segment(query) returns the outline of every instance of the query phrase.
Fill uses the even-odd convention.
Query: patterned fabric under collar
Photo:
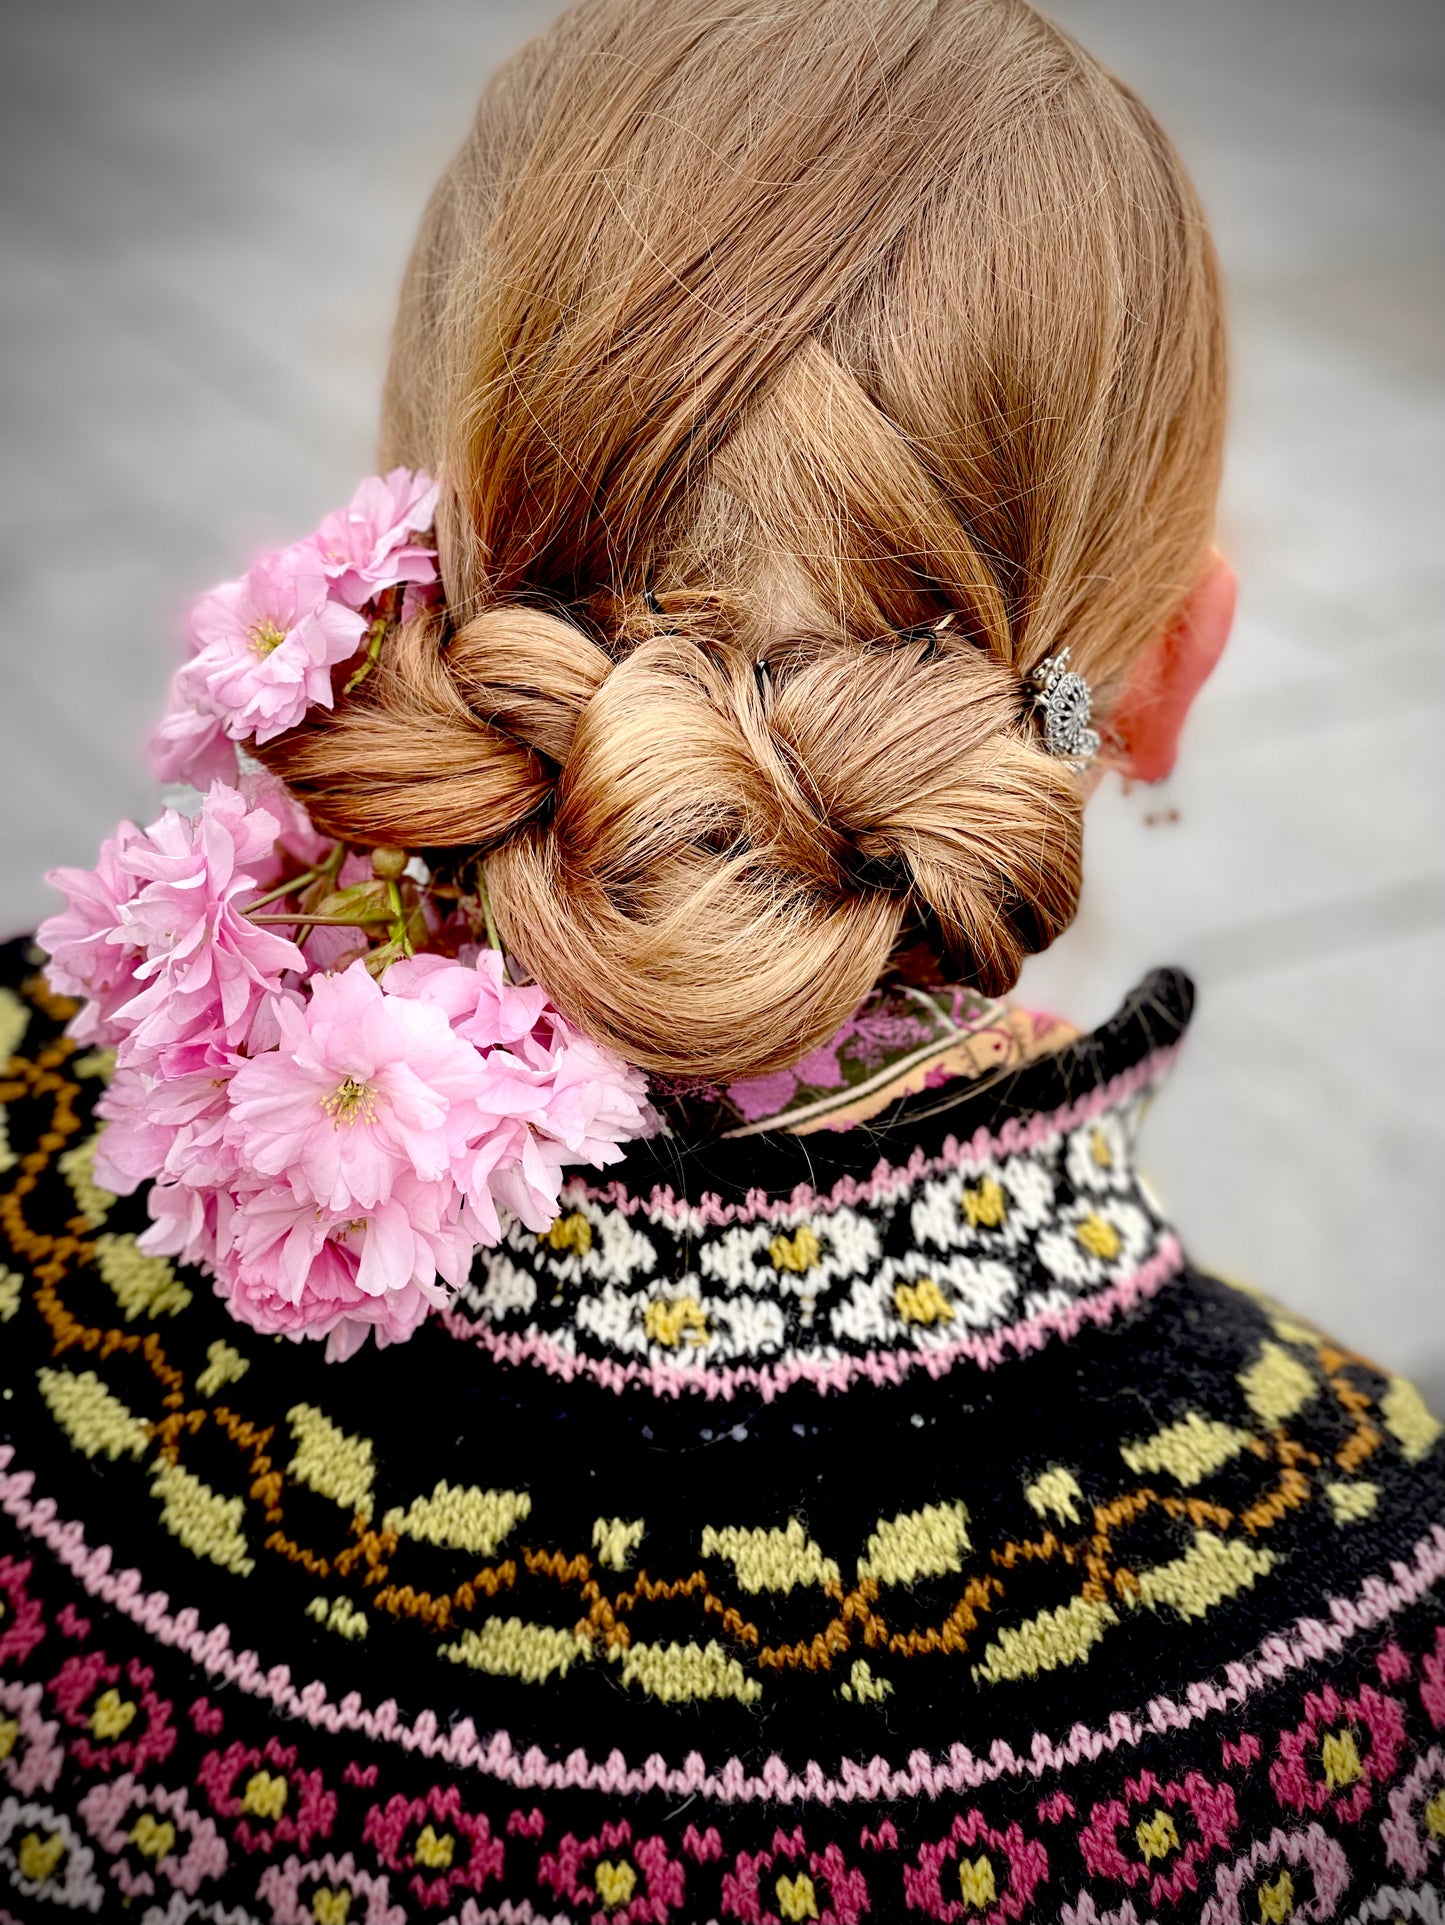
[[[576,1184],[548,1237],[512,1236],[441,1323],[403,1350],[337,1366],[234,1325],[198,1278],[136,1250],[143,1212],[96,1189],[91,1106],[108,1064],[62,1039],[64,1013],[17,944],[0,965],[0,1921],[84,1914],[162,1922],[467,1925],[970,1921],[1095,1925],[1445,1919],[1445,1496],[1439,1428],[1411,1388],[1260,1298],[1196,1273],[1134,1164],[1138,1118],[1184,1033],[1191,992],[1177,974],[1152,977],[1102,1031],[1002,1079],[921,1092],[849,1132],[639,1143],[606,1184]]]

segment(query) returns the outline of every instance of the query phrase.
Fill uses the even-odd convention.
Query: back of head
[[[736,0],[722,13],[687,0],[591,0],[522,52],[485,95],[473,132],[433,196],[407,279],[387,384],[385,456],[438,474],[445,612],[407,625],[359,691],[264,751],[324,827],[358,842],[479,851],[505,944],[588,1031],[648,1068],[716,1077],[792,1062],[839,1025],[884,969],[904,930],[923,929],[958,978],[999,994],[1073,916],[1079,889],[1083,795],[1075,772],[1046,752],[1028,718],[1027,676],[1065,644],[1103,703],[1191,586],[1208,548],[1223,423],[1223,350],[1215,263],[1199,209],[1170,145],[1129,91],[1020,0]]]

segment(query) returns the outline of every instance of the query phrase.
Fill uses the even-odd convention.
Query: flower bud
[[[389,847],[383,847],[372,850],[371,863],[373,874],[379,878],[390,881],[398,880],[403,876],[410,858],[406,850]]]

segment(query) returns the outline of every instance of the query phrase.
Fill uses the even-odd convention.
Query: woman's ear
[[[1195,698],[1219,660],[1231,631],[1237,597],[1237,579],[1228,562],[1215,549],[1204,574],[1168,627],[1143,651],[1131,670],[1108,724],[1109,762],[1128,779],[1151,783],[1164,779],[1176,765],[1182,728]]]

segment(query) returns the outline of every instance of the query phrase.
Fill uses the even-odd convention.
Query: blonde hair
[[[406,280],[385,397],[384,459],[436,471],[446,613],[404,627],[359,691],[266,751],[326,828],[362,843],[480,851],[505,944],[581,1025],[640,1065],[678,1073],[736,1077],[792,1062],[836,1028],[884,970],[904,931],[921,927],[959,977],[997,995],[1073,918],[1080,884],[1082,788],[1028,719],[1027,674],[1065,643],[1104,703],[1198,578],[1210,536],[1222,438],[1224,355],[1216,264],[1200,210],[1171,145],[1129,90],[1021,0],[651,0],[590,0],[501,71],[429,206]]]

